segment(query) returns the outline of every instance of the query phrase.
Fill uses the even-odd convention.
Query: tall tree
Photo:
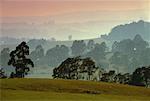
[[[25,43],[27,42],[23,42],[17,46],[15,50],[13,50],[10,54],[10,59],[8,63],[8,65],[13,65],[11,66],[15,67],[16,75],[15,73],[16,77],[17,77],[21,78],[25,76],[25,74],[27,74],[29,70],[30,72],[30,66],[34,67],[34,65],[31,59],[28,59],[27,57],[29,54],[29,48],[27,44]]]

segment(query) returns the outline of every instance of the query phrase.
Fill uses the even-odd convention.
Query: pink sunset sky
[[[89,11],[118,11],[135,10],[148,10],[150,5],[149,6],[150,1],[148,0],[1,0],[1,6],[2,12],[0,16],[41,16],[54,15],[58,14],[74,12]]]

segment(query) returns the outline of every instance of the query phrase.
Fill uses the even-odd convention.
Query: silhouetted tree
[[[34,65],[31,59],[28,59],[27,57],[29,54],[29,48],[27,44],[25,43],[27,42],[23,42],[17,46],[15,50],[13,50],[10,54],[10,59],[8,63],[8,65],[12,65],[14,68],[15,66],[16,76],[17,77],[21,78],[25,76],[24,75],[28,73],[28,71],[30,71],[29,65],[30,66],[34,67]]]
[[[146,86],[150,85],[150,66],[148,67],[137,68],[134,72],[133,71],[131,82],[132,85],[141,86]]]
[[[9,78],[15,78],[16,76],[17,75],[13,72],[12,71]]]
[[[71,79],[77,79],[84,78],[84,76],[80,77],[81,75],[79,74],[85,74],[86,72],[87,76],[87,79],[90,80],[91,80],[92,72],[93,74],[93,69],[97,68],[95,67],[95,63],[92,59],[88,58],[81,59],[83,58],[79,57],[76,57],[74,58],[68,58],[64,61],[57,67],[53,69],[53,77],[56,78]]]
[[[115,77],[116,75],[114,70],[111,70],[107,73],[103,73],[102,76],[101,81],[108,82],[114,82]]]
[[[131,75],[128,73],[122,74],[120,73],[116,75],[114,81],[114,82],[122,84],[129,84],[129,83],[131,80]]]

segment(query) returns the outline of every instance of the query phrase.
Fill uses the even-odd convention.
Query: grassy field
[[[0,99],[1,97],[0,101],[150,101],[150,89],[148,89],[141,87],[137,87],[125,85],[116,84],[112,83],[97,82],[87,81],[65,80],[60,80],[42,79],[1,79],[0,82],[1,94]]]

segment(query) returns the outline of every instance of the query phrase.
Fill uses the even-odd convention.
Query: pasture
[[[96,82],[88,81],[70,80],[66,80],[58,79],[60,80],[46,79],[37,79],[29,78],[25,78],[23,79],[2,79],[0,80],[1,96],[1,101],[150,101],[150,89],[142,87],[138,87],[126,85],[117,84],[113,83]]]

